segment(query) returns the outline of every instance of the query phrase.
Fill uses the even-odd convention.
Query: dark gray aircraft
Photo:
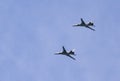
[[[96,30],[92,28],[89,26],[94,26],[94,23],[91,22],[85,23],[81,17],[81,23],[79,24],[73,25],[74,27],[81,26],[88,28],[94,31]]]
[[[65,55],[73,59],[74,60],[76,59],[70,55],[75,55],[74,50],[72,50],[68,52],[66,50],[63,45],[62,49],[63,47],[63,51],[62,52],[54,53],[57,55],[61,55],[59,54],[64,55]]]

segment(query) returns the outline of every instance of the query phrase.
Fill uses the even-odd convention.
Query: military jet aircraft
[[[63,47],[63,51],[62,52],[54,53],[57,55],[61,55],[59,54],[64,55],[65,55],[73,59],[74,60],[76,59],[70,55],[75,55],[74,50],[72,50],[68,52],[66,50],[63,45],[62,49]]]
[[[75,27],[80,26],[88,28],[94,31],[96,30],[92,28],[89,26],[94,26],[94,23],[91,22],[85,23],[81,17],[81,23],[80,24],[72,25]]]

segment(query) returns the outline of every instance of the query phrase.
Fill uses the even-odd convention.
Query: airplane
[[[80,26],[82,26],[90,29],[94,31],[96,30],[90,27],[91,26],[95,26],[94,23],[91,22],[85,23],[81,17],[81,23],[79,24],[73,25],[73,27]]]
[[[77,60],[75,58],[70,55],[75,55],[74,50],[74,49],[68,52],[66,50],[63,45],[62,49],[63,47],[63,51],[62,52],[58,52],[54,54],[57,55],[61,55],[59,54],[64,55],[65,55],[73,59],[73,60]]]

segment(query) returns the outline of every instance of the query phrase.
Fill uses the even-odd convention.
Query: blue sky
[[[0,81],[120,81],[120,36],[120,26],[119,28],[120,20],[120,16],[119,18],[120,10],[119,12],[120,6],[119,7],[120,0],[0,0]],[[91,21],[95,22],[95,26],[96,31],[95,32],[85,28],[73,28],[72,25],[80,22],[80,18],[83,18],[86,22]],[[77,62],[65,56],[55,56],[54,53],[62,50],[62,45],[68,50],[75,49],[76,56]]]

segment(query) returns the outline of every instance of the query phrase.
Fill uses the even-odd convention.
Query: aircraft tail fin
[[[75,55],[74,51],[76,50],[74,49],[70,51],[69,54],[74,55]]]
[[[90,22],[87,24],[90,26],[94,26],[94,23]]]

